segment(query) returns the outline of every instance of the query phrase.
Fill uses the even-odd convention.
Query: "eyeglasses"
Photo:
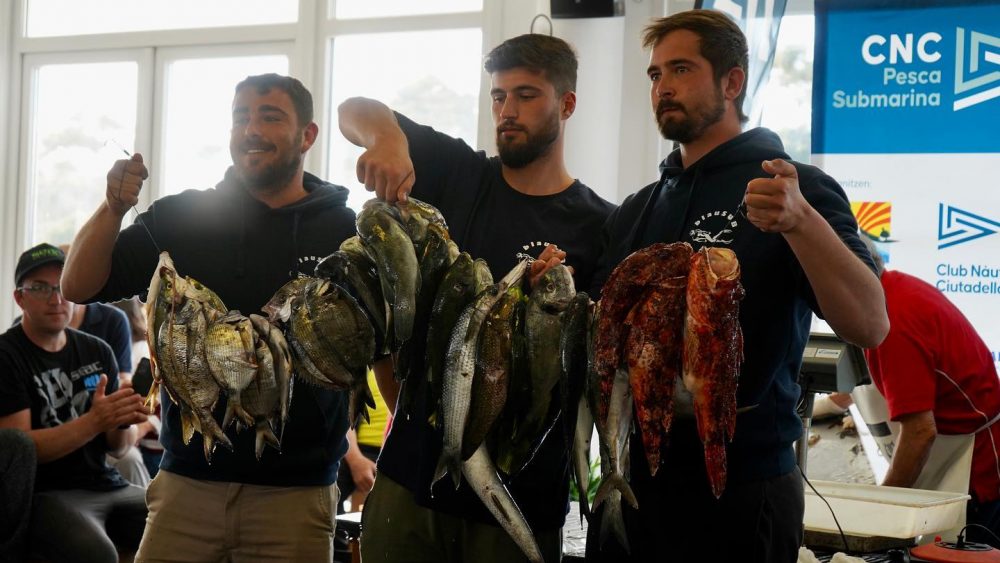
[[[48,301],[54,292],[58,292],[61,296],[61,288],[59,285],[53,286],[43,282],[35,282],[29,285],[19,288],[22,292],[26,292],[35,299],[41,301]]]

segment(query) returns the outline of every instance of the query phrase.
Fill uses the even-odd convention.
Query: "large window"
[[[26,37],[47,37],[173,29],[187,29],[292,23],[298,19],[298,0],[153,0],[29,0],[27,4]]]
[[[229,134],[232,114],[231,109],[235,85],[249,75],[271,72],[287,75],[289,61],[286,55],[263,54],[257,55],[211,58],[173,58],[164,62],[163,81],[164,90],[162,159],[157,165],[160,195],[174,194],[189,188],[202,189],[213,186],[222,178],[224,170],[231,164],[229,149]]]
[[[792,158],[801,162],[809,162],[811,151],[811,119],[812,73],[814,42],[814,17],[810,15],[788,15],[782,19],[775,58],[766,92],[762,116],[762,125],[775,131],[782,139],[786,150]]]
[[[137,121],[138,59],[79,63],[48,63],[51,57],[29,59],[25,69],[28,76],[25,100],[30,117],[25,146],[26,178],[28,199],[26,207],[30,242],[49,241],[56,244],[70,242],[77,229],[96,208],[104,196],[108,166],[114,159],[122,157],[119,146],[133,146]]]
[[[10,13],[15,37],[13,59],[20,78],[9,93],[20,106],[10,125],[19,133],[8,162],[16,172],[16,209],[4,210],[4,220],[17,225],[14,251],[42,242],[67,243],[104,198],[109,167],[127,153],[141,152],[150,171],[138,208],[141,212],[156,198],[189,189],[215,186],[231,162],[228,147],[233,87],[248,75],[275,72],[299,77],[313,93],[316,119],[323,133],[305,161],[309,171],[352,188],[351,204],[358,206],[369,196],[355,180],[354,163],[360,152],[340,137],[335,108],[346,96],[370,96],[475,146],[479,113],[484,12],[483,0],[380,0],[87,0],[17,0]]]
[[[354,35],[334,39],[331,78],[331,114],[335,113],[337,105],[350,96],[363,96],[378,99],[393,109],[421,123],[429,124],[439,131],[464,139],[471,145],[475,145],[477,128],[482,36],[480,29],[456,29],[441,31],[419,31]],[[330,180],[351,188],[349,203],[358,210],[365,200],[373,196],[357,181],[355,167],[362,150],[348,142],[338,133],[331,136],[329,162]],[[384,71],[372,73],[372,68]]]

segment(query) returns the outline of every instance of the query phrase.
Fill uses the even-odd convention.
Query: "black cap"
[[[26,275],[37,268],[46,264],[55,263],[64,264],[66,258],[64,252],[57,247],[47,243],[42,243],[21,254],[18,260],[15,272],[15,285],[19,286]]]

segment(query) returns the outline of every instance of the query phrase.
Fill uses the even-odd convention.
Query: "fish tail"
[[[255,426],[254,417],[247,412],[242,405],[240,394],[234,393],[229,396],[227,403],[226,411],[224,416],[222,428],[228,428],[236,417],[243,425],[249,428]]]
[[[714,496],[718,499],[725,489],[727,477],[726,464],[726,449],[723,443],[715,441],[711,441],[705,444],[705,456],[706,468],[709,480]]]
[[[610,496],[613,491],[619,491],[624,499],[634,508],[638,509],[638,502],[630,486],[621,475],[615,474],[608,474],[603,477],[600,485],[595,495],[594,501],[591,510],[596,511],[599,506]]]
[[[144,405],[150,412],[154,412],[157,405],[160,383],[154,378],[149,391],[144,401]]]
[[[258,460],[261,458],[265,445],[269,445],[280,452],[280,442],[267,421],[257,421],[256,426],[255,451]]]
[[[181,420],[182,436],[183,445],[188,445],[193,437],[197,425],[194,415],[186,408],[182,408],[180,416]]]
[[[216,446],[220,444],[232,451],[233,447],[232,443],[215,421],[207,412],[204,416],[199,416],[195,418],[200,427],[199,430],[202,434],[203,438],[204,452],[207,461],[211,461],[212,454]]]
[[[448,461],[448,457],[446,452],[442,452],[437,463],[432,480],[431,485],[432,487],[448,473],[450,465]]]
[[[370,424],[369,406],[375,408],[373,395],[365,379],[361,385],[356,385],[352,391],[350,405],[349,420],[351,424],[351,428],[357,428],[362,420]]]

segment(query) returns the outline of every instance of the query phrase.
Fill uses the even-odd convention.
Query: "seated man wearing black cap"
[[[0,336],[0,427],[24,430],[36,445],[38,465],[29,531],[30,549],[50,560],[61,561],[116,562],[118,548],[135,550],[141,536],[146,515],[143,489],[129,484],[117,471],[106,464],[104,454],[124,451],[135,439],[134,424],[147,420],[141,397],[130,388],[118,389],[118,368],[110,346],[93,336],[68,328],[72,304],[63,298],[58,284],[66,256],[59,248],[43,243],[22,253],[15,269],[15,299],[24,314],[21,323]]]

